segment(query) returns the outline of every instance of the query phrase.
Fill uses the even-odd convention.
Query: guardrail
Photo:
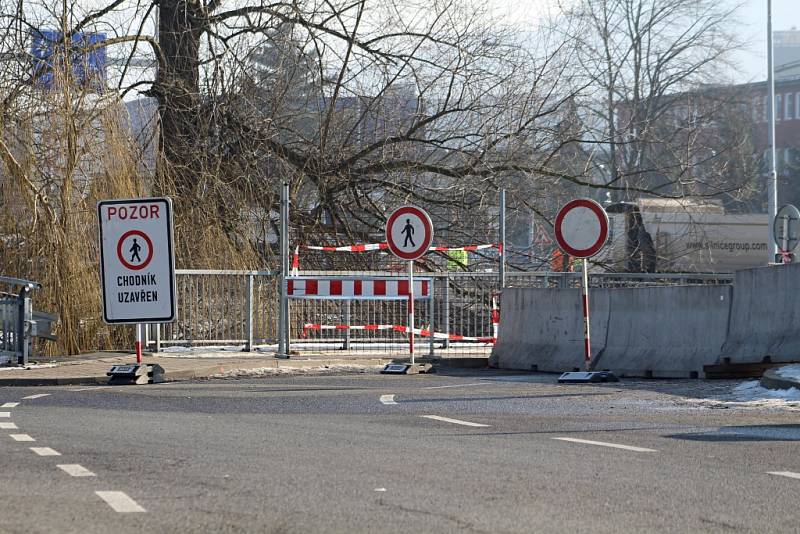
[[[159,351],[164,345],[242,345],[247,352],[257,345],[271,345],[277,343],[280,292],[278,275],[270,271],[226,270],[176,270],[178,309],[176,322],[164,325],[151,325],[146,329],[145,342],[149,350]],[[420,307],[418,325],[433,325],[437,332],[480,338],[492,337],[492,301],[499,293],[499,278],[496,272],[418,273],[434,280],[434,298],[431,306]],[[312,346],[314,340],[338,344],[343,350],[358,342],[373,343],[402,342],[403,336],[391,331],[328,330],[303,337],[303,325],[308,323],[355,325],[380,324],[405,324],[406,316],[404,301],[360,302],[343,299],[339,301],[293,301],[290,316],[293,348]],[[728,273],[708,274],[684,273],[674,274],[652,273],[589,273],[590,285],[594,287],[641,287],[665,285],[732,284],[732,275]],[[581,273],[525,272],[506,272],[506,287],[580,287]],[[304,271],[302,275],[375,277],[399,274],[382,272],[352,272]],[[450,339],[436,339],[436,345],[447,349],[451,344]]]
[[[41,285],[32,281],[9,277],[0,277],[0,286],[5,286],[4,290],[0,290],[0,364],[8,364],[16,360],[17,365],[27,365],[29,356],[32,350],[32,338],[37,334],[36,323],[33,319],[33,313],[30,294],[35,289],[40,289]],[[10,289],[20,287],[18,294]]]

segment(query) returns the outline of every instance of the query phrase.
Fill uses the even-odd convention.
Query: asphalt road
[[[553,375],[507,375],[479,372],[454,375],[309,377],[206,381],[120,387],[0,388],[0,472],[2,532],[587,532],[797,532],[799,527],[800,465],[798,410],[742,408],[694,402],[733,387],[731,382],[626,381],[607,385],[558,385]]]

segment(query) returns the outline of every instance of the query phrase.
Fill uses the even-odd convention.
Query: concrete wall
[[[677,377],[702,376],[702,366],[716,362],[727,332],[731,291],[730,286],[674,286],[668,287],[591,290],[590,296],[593,360],[595,369],[609,369],[622,376],[652,376]],[[500,368],[559,372],[570,371],[583,366],[583,333],[580,291],[571,289],[508,289],[503,292],[502,318],[498,340],[489,363]]]
[[[793,362],[800,361],[800,264],[787,265],[744,270],[735,273],[734,292],[729,335],[722,349],[719,361],[723,362],[727,359],[734,363],[761,363],[768,356],[772,362]]]

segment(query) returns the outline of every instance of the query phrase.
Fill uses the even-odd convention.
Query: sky
[[[722,0],[733,6],[744,3],[739,15],[741,36],[749,42],[745,50],[736,54],[734,61],[738,67],[732,75],[735,82],[741,83],[745,82],[765,80],[767,75],[767,0]],[[800,29],[800,0],[772,0],[772,7],[773,31],[780,31],[789,30],[794,26]]]

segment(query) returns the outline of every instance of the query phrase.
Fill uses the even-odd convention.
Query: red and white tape
[[[381,330],[391,330],[405,334],[409,331],[408,327],[404,325],[382,325],[378,324],[358,325],[347,325],[339,324],[335,325],[315,324],[308,323],[303,325],[303,337],[308,331],[315,330],[368,330],[372,331]],[[469,341],[485,343],[495,343],[496,337],[480,337],[464,336],[456,334],[451,334],[439,332],[433,332],[434,339],[447,339],[451,341]],[[431,337],[431,332],[427,329],[420,329],[413,329],[415,335],[422,337]]]
[[[388,249],[388,245],[385,241],[380,243],[360,244],[341,246],[324,246],[302,245],[298,247],[307,250],[312,250],[330,252],[365,252],[377,250],[384,250]],[[470,245],[458,247],[436,246],[429,247],[428,251],[475,251],[493,248],[501,248],[501,244],[483,244],[479,245]],[[295,254],[298,254],[296,248]]]
[[[295,249],[292,258],[292,275],[297,276],[299,269],[299,249],[329,252],[368,252],[378,250],[387,250],[389,245],[385,242],[381,243],[358,244],[342,246],[326,246],[298,245]],[[434,252],[461,251],[473,252],[486,249],[495,248],[502,252],[502,244],[482,244],[480,245],[470,245],[459,247],[433,246],[428,250]]]

